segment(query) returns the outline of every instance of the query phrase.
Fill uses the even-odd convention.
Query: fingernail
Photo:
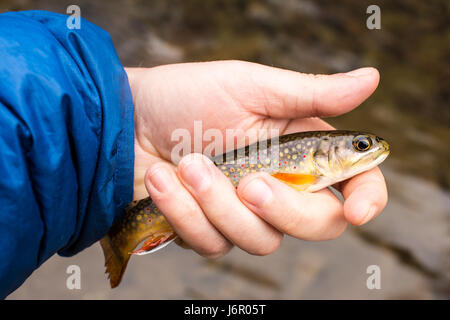
[[[364,76],[372,73],[372,68],[370,68],[364,67],[366,68],[361,68],[354,70],[351,71],[346,73],[346,75],[348,75],[356,77]]]
[[[194,156],[189,156],[182,160],[180,175],[183,181],[192,187],[194,190],[199,192],[207,189],[211,184],[211,173],[204,160],[202,158],[192,155]]]
[[[247,184],[244,188],[242,192],[242,197],[248,202],[253,205],[257,207],[261,207],[268,201],[272,198],[272,191],[268,185],[261,179],[255,178]]]
[[[373,205],[371,205],[368,210],[364,218],[360,224],[360,225],[364,224],[374,217],[378,209],[377,210],[377,206]]]
[[[150,171],[148,175],[148,181],[158,192],[163,193],[167,192],[168,191],[173,180],[173,178],[171,174],[168,170],[167,168],[159,166]]]

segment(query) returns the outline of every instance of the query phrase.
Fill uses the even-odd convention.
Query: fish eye
[[[366,151],[372,146],[372,142],[370,138],[366,136],[358,136],[353,139],[353,145],[356,150],[361,152]]]

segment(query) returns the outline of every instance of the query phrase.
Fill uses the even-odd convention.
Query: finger
[[[360,174],[340,184],[340,187],[345,200],[344,205],[344,214],[348,222],[354,225],[360,225],[369,221],[375,217],[383,210],[387,203],[388,198],[387,189],[384,177],[380,169],[377,167]]]
[[[177,238],[176,238],[174,242],[179,246],[184,249],[189,250],[193,248],[179,237]]]
[[[319,118],[313,117],[308,118],[302,118],[291,120],[288,125],[284,128],[283,134],[287,134],[304,131],[328,130],[334,130],[335,128],[323,120]]]
[[[250,253],[260,255],[265,255],[274,251],[279,245],[282,238],[282,234],[276,230],[244,206],[237,196],[234,188],[230,182],[214,164],[207,158],[200,154],[193,154],[185,157],[181,160],[178,166],[178,173],[185,186],[186,186],[195,198],[211,223],[230,241],[244,250]]]
[[[250,111],[274,118],[291,118],[317,116],[319,117],[340,115],[354,109],[371,95],[378,85],[379,81],[379,72],[373,68],[362,68],[346,73],[341,73],[329,75],[313,75],[256,64],[249,64],[249,71],[251,82],[255,87],[254,91],[258,92],[262,98],[260,103],[248,103],[249,108],[254,108]]]
[[[241,199],[251,210],[259,215],[263,219],[282,232],[303,240],[322,240],[333,239],[340,235],[345,229],[347,224],[344,218],[342,204],[333,194],[330,190],[325,189],[315,193],[299,192],[272,177],[266,173],[255,173],[244,178],[241,182],[238,188],[238,193]]]
[[[145,181],[146,187],[152,199],[179,236],[197,252],[203,256],[213,258],[221,256],[225,254],[232,248],[232,244],[227,240],[221,234],[208,220],[205,216],[195,200],[182,184],[179,180],[172,166],[167,163],[159,162],[150,166],[146,174]]]

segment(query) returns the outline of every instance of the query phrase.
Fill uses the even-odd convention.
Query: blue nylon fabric
[[[86,20],[81,20],[81,29],[67,29],[66,22],[68,16],[44,11],[24,11],[0,14],[0,295],[2,299],[18,287],[35,269],[55,253],[65,256],[73,255],[91,245],[102,237],[113,223],[122,216],[124,206],[132,200],[134,155],[134,127],[132,98],[126,74],[118,58],[108,33]]]

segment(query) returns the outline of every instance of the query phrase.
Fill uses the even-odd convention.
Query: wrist
[[[140,87],[143,81],[144,72],[148,70],[147,68],[124,68],[127,74],[133,101],[134,109],[134,171],[133,194],[133,200],[139,200],[148,197],[148,193],[145,187],[144,179],[146,171],[151,164],[156,162],[158,158],[155,156],[156,152],[146,136],[146,132],[148,131],[141,114],[141,107],[145,107],[145,101],[139,98]]]

